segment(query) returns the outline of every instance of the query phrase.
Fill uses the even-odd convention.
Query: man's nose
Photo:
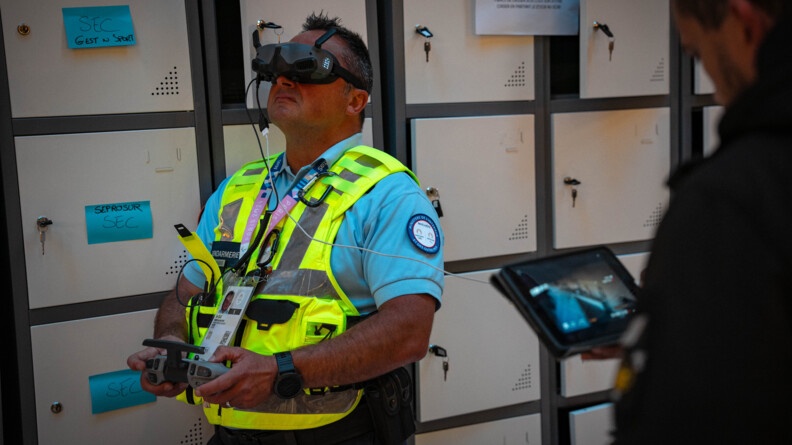
[[[277,85],[284,87],[291,88],[295,86],[296,82],[286,77],[281,75],[276,78],[274,84]]]

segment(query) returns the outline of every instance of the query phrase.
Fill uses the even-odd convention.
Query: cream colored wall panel
[[[446,0],[442,1],[404,0],[404,41],[406,104],[534,100],[534,60],[533,36],[484,36],[475,34],[475,6],[473,0]],[[426,38],[416,32],[416,25],[426,26],[433,34],[428,59],[424,47]]]
[[[137,43],[132,46],[68,49],[62,11],[66,7],[106,6],[107,2],[96,0],[40,0],[34,1],[0,0],[12,112],[14,118],[48,116],[178,111],[194,109],[185,6],[184,1],[132,0],[123,3],[129,6]],[[31,29],[28,35],[17,33],[17,26],[24,23]]]
[[[614,408],[612,403],[606,403],[578,410],[571,411],[569,414],[570,432],[570,441],[571,445],[610,445],[613,441],[612,432],[615,427],[614,414],[613,412]]]
[[[619,255],[618,258],[630,273],[637,284],[641,285],[641,275],[648,263],[650,253],[645,252],[643,253],[639,253],[623,255]]]
[[[667,108],[604,111],[558,114],[552,115],[553,153],[553,183],[555,247],[561,248],[644,240],[651,239],[667,205],[668,195],[665,183],[670,170],[670,114]]]
[[[89,444],[138,445],[142,443],[184,445],[204,445],[213,433],[213,427],[205,420],[201,407],[189,406],[174,399],[159,398],[154,402],[93,415],[89,377],[126,369],[126,358],[132,353],[141,349],[142,340],[151,336],[155,310],[115,315],[31,327],[31,335],[38,433],[38,444]],[[121,381],[129,386],[112,386],[113,394],[123,397],[131,391],[142,391],[138,381]],[[49,409],[56,401],[63,410],[56,413]]]
[[[182,223],[192,230],[196,228],[200,207],[194,128],[18,137],[15,141],[30,308],[37,308],[169,290],[175,285],[179,270],[187,258],[173,225]],[[89,244],[85,211],[86,206],[142,201],[150,203],[153,238]],[[39,216],[45,216],[54,222],[47,229],[43,254],[36,222]]]
[[[530,115],[426,119],[416,119],[411,122],[414,170],[424,188],[434,187],[439,190],[443,216],[439,219],[445,235],[444,259],[450,261],[535,251],[537,247],[535,189],[534,146],[534,117]]]
[[[541,418],[539,414],[530,415],[504,419],[485,423],[475,424],[460,427],[415,435],[415,445],[483,445],[487,444],[496,445],[502,444],[507,445],[514,444],[537,445],[542,444],[541,429]]]
[[[540,375],[539,342],[534,332],[511,304],[487,282],[494,271],[484,271],[447,277],[442,309],[436,314],[430,342],[445,349],[448,353],[446,358],[430,353],[418,363],[418,419],[423,422],[536,400],[540,399]],[[444,372],[443,363],[447,359],[449,372]]]
[[[290,0],[287,8],[281,0],[240,0],[240,8],[242,23],[243,58],[245,63],[245,82],[246,86],[255,77],[250,64],[256,56],[256,51],[253,46],[252,35],[256,28],[258,20],[275,23],[283,27],[279,30],[266,29],[259,32],[261,45],[282,42],[287,42],[302,31],[302,25],[309,14],[323,12],[332,17],[336,16],[342,18],[342,25],[359,34],[367,44],[366,4],[365,0]],[[260,86],[259,101],[262,107],[266,107],[269,90],[269,84],[263,81]],[[254,93],[249,93],[246,99],[248,108],[257,108]]]
[[[582,0],[580,4],[580,98],[658,95],[669,94],[669,57],[670,17],[668,1],[648,0]],[[609,50],[609,38],[603,31],[594,28],[594,22],[606,25],[613,35],[613,52]]]
[[[711,77],[708,74],[699,60],[695,60],[694,65],[694,84],[693,86],[694,94],[704,95],[705,94],[715,94],[715,87]]]
[[[572,397],[611,389],[613,385],[620,361],[619,359],[610,359],[582,360],[581,355],[575,355],[560,361],[560,394],[564,397]]]
[[[716,150],[720,144],[720,137],[718,131],[718,127],[725,110],[724,106],[710,106],[702,108],[703,118],[703,152],[704,156],[712,155]]]
[[[251,125],[231,125],[224,127],[224,142],[226,169],[226,174],[231,175],[246,163],[263,158],[261,152],[267,153],[267,142],[258,130],[257,125],[255,130]],[[286,144],[285,137],[275,124],[271,124],[269,128],[269,154],[275,154],[285,150]],[[366,117],[362,133],[363,145],[373,146],[372,119]],[[261,146],[257,141],[257,137],[261,142]]]

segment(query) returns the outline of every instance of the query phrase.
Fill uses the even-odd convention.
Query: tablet
[[[593,347],[616,343],[636,310],[636,300],[637,286],[632,276],[614,254],[607,247],[596,247],[564,254],[540,258],[506,266],[491,276],[491,283],[514,304],[552,354],[560,358],[589,350]]]

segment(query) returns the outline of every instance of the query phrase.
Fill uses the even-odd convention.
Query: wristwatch
[[[278,371],[278,375],[275,381],[273,392],[279,397],[283,399],[290,399],[296,397],[303,389],[303,383],[301,375],[297,371],[294,365],[291,352],[281,352],[274,354],[277,363]]]

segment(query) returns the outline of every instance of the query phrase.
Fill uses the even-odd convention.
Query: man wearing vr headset
[[[435,310],[439,308],[443,285],[442,235],[436,213],[411,172],[398,161],[377,149],[361,146],[364,112],[374,79],[368,51],[359,35],[341,26],[338,18],[312,14],[303,26],[304,31],[285,44],[260,46],[252,65],[261,80],[272,82],[267,105],[269,118],[286,136],[285,156],[249,164],[223,183],[206,204],[197,233],[210,252],[233,249],[244,243],[244,230],[258,198],[271,189],[262,221],[253,218],[257,232],[273,224],[272,235],[250,241],[251,257],[240,250],[241,271],[259,278],[243,321],[229,346],[220,346],[209,361],[230,364],[230,371],[196,389],[168,382],[155,386],[141,378],[142,388],[159,396],[180,396],[192,403],[202,403],[209,422],[218,426],[210,444],[402,444],[415,430],[410,406],[413,389],[403,366],[421,359],[426,354]],[[190,262],[176,288],[163,302],[156,317],[155,338],[200,344],[221,299],[184,309],[179,297],[200,295],[209,278]],[[128,363],[132,369],[145,370],[145,361],[163,352],[151,347],[130,356]],[[273,320],[286,307],[285,320]],[[282,207],[293,196],[293,207]]]

